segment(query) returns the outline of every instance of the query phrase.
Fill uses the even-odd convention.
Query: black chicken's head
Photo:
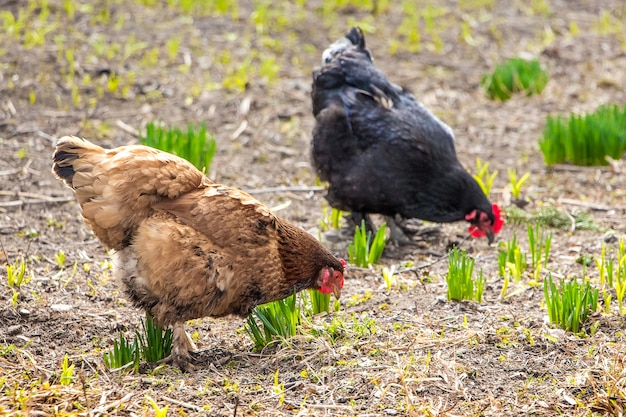
[[[499,233],[504,223],[503,219],[502,219],[499,206],[497,204],[493,204],[491,208],[479,209],[474,209],[465,216],[465,220],[471,223],[469,230],[472,237],[481,237],[486,236],[490,245],[493,242],[495,234]]]
[[[372,63],[374,61],[370,51],[365,47],[365,38],[363,32],[360,27],[353,27],[345,36],[332,43],[327,49],[325,49],[322,55],[322,65],[325,65],[331,62],[333,58],[344,53],[347,49],[353,49],[365,54]]]

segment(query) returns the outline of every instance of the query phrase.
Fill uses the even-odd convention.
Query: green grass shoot
[[[510,188],[512,197],[518,201],[521,197],[521,189],[523,185],[530,177],[530,173],[528,172],[522,175],[518,180],[516,170],[512,169],[508,169],[509,181]]]
[[[396,270],[396,265],[392,265],[391,268],[384,267],[382,270],[382,274],[386,287],[386,291],[390,291],[397,279]]]
[[[497,170],[492,173],[489,172],[489,162],[483,162],[480,158],[476,158],[476,171],[477,173],[473,176],[487,197],[489,197],[492,186],[494,181],[498,174]]]
[[[137,339],[131,344],[125,337],[123,333],[119,333],[119,340],[114,340],[113,347],[110,351],[103,353],[103,360],[106,368],[111,369],[127,368],[132,369],[137,372],[139,368],[139,364],[140,354]]]
[[[331,309],[330,304],[330,294],[324,294],[317,290],[310,289],[300,293],[305,306],[304,309],[307,315],[311,316],[323,313],[324,312],[330,312]]]
[[[507,276],[507,275],[513,278],[516,283],[520,283],[522,273],[527,269],[527,254],[521,251],[521,247],[517,242],[517,237],[515,232],[513,238],[504,244],[504,250],[500,250],[498,257],[499,275],[503,278]]]
[[[538,223],[533,227],[529,224],[527,227],[529,246],[531,257],[531,265],[534,271],[533,275],[536,282],[539,283],[539,276],[542,269],[547,266],[549,259],[552,237],[552,232],[546,233],[542,226]]]
[[[169,406],[170,405],[166,405],[163,407],[159,407],[158,403],[151,397],[148,395],[146,395],[145,398],[153,409],[155,417],[167,417],[167,413]]]
[[[338,209],[329,207],[327,203],[323,200],[322,209],[322,218],[320,222],[320,226],[323,231],[334,229],[341,229],[341,219],[346,212]]]
[[[485,283],[485,279],[481,270],[477,279],[473,279],[474,259],[467,255],[466,251],[459,251],[456,247],[448,254],[449,266],[446,281],[448,288],[447,294],[448,300],[473,300],[481,303]]]
[[[66,255],[63,250],[59,250],[54,256],[55,261],[57,265],[60,269],[63,269],[65,265],[66,261]]]
[[[383,223],[378,229],[373,239],[371,231],[366,230],[365,222],[361,221],[361,226],[356,226],[353,241],[353,243],[349,244],[348,251],[350,262],[358,267],[366,267],[371,264],[376,264],[380,258],[384,250],[386,243],[385,233],[386,231],[386,223]]]
[[[199,169],[207,173],[209,172],[211,162],[216,152],[217,147],[215,139],[211,136],[207,136],[207,131],[205,123],[199,126],[200,127],[189,124],[186,131],[177,127],[167,128],[152,122],[146,125],[146,133],[144,137],[140,137],[140,142],[145,145],[159,149],[174,154],[187,160]]]
[[[7,275],[7,283],[9,288],[19,288],[23,284],[27,284],[30,280],[31,276],[27,272],[26,262],[22,259],[17,259],[11,264],[7,265],[6,269]]]
[[[296,302],[296,297],[295,293],[285,299],[257,306],[248,318],[244,327],[246,332],[255,344],[255,350],[261,350],[266,346],[276,340],[285,340],[296,335],[296,327],[300,320],[300,304]]]
[[[610,303],[612,299],[612,295],[609,291],[614,290],[618,303],[619,311],[621,315],[626,315],[626,311],[623,306],[626,293],[626,245],[623,237],[619,241],[615,256],[617,258],[608,257],[606,253],[606,248],[603,243],[600,257],[596,260],[596,264],[598,271],[600,288],[602,288],[604,294],[603,298],[605,305]]]
[[[547,83],[548,79],[547,73],[542,69],[538,60],[527,60],[519,58],[512,58],[496,66],[495,70],[491,73],[484,75],[481,81],[481,85],[491,99],[497,99],[503,101],[509,100],[514,93],[520,92],[528,96],[541,93]]]
[[[598,289],[591,286],[589,282],[581,284],[575,279],[568,282],[561,280],[559,288],[554,282],[550,273],[543,282],[545,301],[550,322],[557,325],[564,330],[577,333],[581,330],[581,326],[586,322],[589,315],[597,310],[598,298]]]
[[[69,355],[65,354],[62,364],[62,368],[61,375],[59,381],[60,385],[68,386],[72,383],[74,379],[73,375],[75,366],[74,364],[70,365],[69,364],[68,356]]]
[[[548,115],[542,138],[538,141],[545,161],[548,166],[559,163],[569,163],[582,166],[592,166],[609,165],[608,157],[619,160],[626,149],[626,106],[620,108],[617,104],[607,104],[599,107],[595,112],[581,115],[571,113],[569,118],[559,116],[553,117]]]
[[[147,312],[145,320],[142,320],[142,332],[136,331],[136,335],[142,358],[148,362],[153,363],[165,358],[171,353],[172,345],[172,330],[170,329],[165,330],[154,322],[154,320]]]

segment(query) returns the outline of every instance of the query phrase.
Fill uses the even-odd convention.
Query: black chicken
[[[465,220],[471,223],[470,230],[473,236],[487,236],[490,243],[503,224],[496,204],[492,205],[472,176],[462,167],[456,156],[453,133],[450,128],[419,103],[411,93],[389,81],[383,73],[375,67],[371,53],[365,46],[365,38],[360,28],[351,28],[345,37],[333,43],[324,51],[321,68],[314,70],[312,92],[313,113],[316,119],[312,144],[312,161],[320,178],[330,183],[326,198],[332,207],[352,212],[369,223],[369,213],[377,213],[392,217],[398,214],[405,218],[415,218],[435,222],[451,222]],[[397,241],[402,235],[391,220],[392,237]]]

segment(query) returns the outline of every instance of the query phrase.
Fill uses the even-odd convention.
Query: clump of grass
[[[150,363],[154,363],[166,357],[171,353],[172,345],[172,329],[165,330],[156,324],[150,315],[146,312],[146,318],[142,322],[142,331],[135,331],[135,340],[131,343],[121,332],[118,340],[114,341],[113,349],[103,354],[103,359],[106,367],[110,369],[115,369],[124,367],[131,368],[137,373],[140,359],[143,359]]]
[[[172,330],[168,328],[166,330],[156,324],[151,316],[147,312],[145,321],[142,320],[142,328],[143,332],[136,331],[136,338],[138,341],[141,357],[148,362],[153,363],[165,358],[171,353],[172,345]]]
[[[550,322],[557,325],[564,330],[578,333],[590,314],[597,310],[598,298],[598,289],[591,286],[589,282],[585,282],[585,284],[579,284],[576,278],[568,282],[561,280],[559,288],[554,282],[550,273],[543,283],[546,306]]]
[[[626,148],[626,106],[621,108],[615,104],[610,104],[599,107],[595,112],[583,115],[570,114],[569,118],[548,116],[542,137],[539,143],[545,162],[548,166],[559,163],[569,162],[575,165],[588,166],[608,165],[607,156],[614,159],[620,159]]]
[[[330,312],[331,308],[330,303],[330,294],[324,294],[317,290],[311,289],[301,293],[304,306],[305,313],[310,316],[312,316],[326,312]]]
[[[376,264],[380,258],[384,250],[386,243],[385,236],[386,228],[386,224],[384,223],[379,227],[373,239],[371,231],[366,230],[365,222],[363,220],[360,226],[356,226],[353,241],[348,248],[350,263],[359,267],[366,267],[371,264]]]
[[[296,327],[300,320],[300,306],[296,301],[295,293],[285,299],[257,306],[248,318],[244,327],[246,332],[255,344],[255,350],[260,350],[275,340],[285,340],[296,335]],[[257,319],[262,324],[258,325]]]
[[[478,302],[482,302],[482,296],[484,289],[485,280],[481,270],[477,279],[473,279],[474,260],[463,251],[459,252],[458,248],[454,248],[449,254],[449,267],[446,281],[448,288],[447,294],[448,300],[473,300]]]
[[[519,58],[512,58],[498,65],[492,73],[484,75],[481,81],[482,86],[491,99],[497,99],[503,101],[509,100],[514,93],[520,92],[528,96],[535,94],[540,94],[543,90],[548,80],[547,73],[542,69],[538,60],[527,60]]]
[[[119,333],[119,340],[114,340],[113,349],[103,354],[103,359],[105,366],[109,369],[129,368],[136,372],[138,371],[139,367],[140,354],[137,339],[131,344],[125,337],[123,333]]]
[[[213,136],[207,134],[206,124],[195,126],[191,124],[188,125],[186,131],[177,127],[173,127],[167,128],[152,122],[146,125],[146,136],[140,137],[140,142],[144,145],[150,146],[179,156],[187,160],[199,169],[209,172],[211,162],[216,152],[217,145]]]

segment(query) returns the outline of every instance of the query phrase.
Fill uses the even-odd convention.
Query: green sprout
[[[623,308],[623,301],[626,294],[626,255],[625,242],[622,237],[619,242],[618,251],[618,267],[617,271],[615,275],[614,286],[619,307],[620,314],[624,315],[626,313]],[[609,276],[609,283],[611,280]]]
[[[211,162],[216,152],[217,145],[215,139],[211,136],[208,137],[205,123],[198,127],[189,124],[186,131],[184,131],[176,127],[170,128],[165,128],[152,122],[147,124],[145,137],[140,137],[140,143],[165,151],[172,153],[187,160],[199,169],[209,171]]]
[[[145,396],[145,397],[147,401],[148,401],[154,412],[155,417],[167,417],[167,413],[169,406],[170,405],[165,405],[162,409],[153,398],[148,395]]]
[[[60,269],[63,269],[65,267],[66,259],[66,255],[63,250],[59,250],[54,256],[55,261],[57,265]]]
[[[539,142],[540,148],[543,154],[545,162],[548,166],[559,163],[569,162],[575,165],[588,166],[609,165],[608,157],[617,160],[621,159],[626,146],[626,106],[620,108],[617,104],[607,104],[599,107],[595,112],[584,115],[578,115],[571,113],[568,119],[561,116],[548,116],[542,137]]]
[[[476,181],[479,185],[486,196],[489,197],[492,186],[494,181],[498,174],[497,170],[492,173],[489,172],[489,162],[483,163],[481,159],[477,157],[476,162],[477,173],[473,176]]]
[[[516,171],[512,169],[508,169],[508,173],[510,182],[509,182],[511,193],[514,199],[519,200],[521,197],[521,189],[523,185],[530,177],[530,173],[528,172],[523,175],[518,180]]]
[[[365,222],[363,219],[360,226],[356,226],[353,241],[348,248],[350,262],[358,267],[366,267],[371,264],[376,264],[380,258],[385,248],[386,242],[385,238],[386,224],[384,223],[379,227],[373,239],[372,238],[372,232],[366,230]]]
[[[547,73],[542,69],[538,60],[527,60],[519,58],[512,58],[498,65],[492,73],[484,75],[481,81],[481,85],[491,99],[497,99],[503,101],[509,100],[513,93],[521,92],[528,96],[541,93],[547,83],[548,79]]]
[[[473,279],[474,260],[463,251],[459,252],[456,246],[449,254],[448,258],[449,262],[449,267],[446,281],[448,288],[447,294],[448,300],[474,300],[478,302],[482,302],[482,295],[484,290],[484,286],[486,281],[481,270],[477,279]]]
[[[597,310],[598,296],[598,289],[591,286],[589,282],[580,285],[576,279],[566,283],[562,279],[558,288],[553,281],[550,273],[543,281],[544,293],[546,305],[550,322],[557,325],[564,330],[576,333],[580,331],[581,325],[585,323],[590,314]]]
[[[606,257],[606,247],[603,242],[602,246],[600,258],[596,258],[596,265],[598,270],[600,286],[602,290],[602,298],[605,309],[605,313],[609,313],[611,307],[612,295],[609,291],[613,286],[615,272],[613,259]],[[622,310],[622,306],[620,302],[620,313]],[[623,239],[619,243],[623,245]]]
[[[320,222],[320,228],[325,231],[331,229],[341,229],[341,219],[346,212],[335,208],[330,208],[325,201],[323,201],[322,208],[322,218]]]
[[[61,385],[68,386],[72,383],[73,379],[73,375],[75,364],[69,365],[68,356],[69,355],[65,354],[64,359],[62,363],[62,369],[61,376],[59,381]]]
[[[514,278],[515,283],[519,283],[521,279],[521,275],[527,267],[527,255],[521,251],[521,247],[517,242],[517,237],[515,232],[512,240],[506,242],[504,250],[500,250],[498,257],[499,275],[504,278],[508,275]]]
[[[393,264],[391,268],[384,267],[382,271],[383,278],[385,282],[387,291],[390,291],[397,278],[396,271],[396,266],[394,265]]]
[[[280,69],[280,64],[277,63],[275,57],[271,56],[263,57],[261,60],[259,71],[259,75],[263,78],[269,83],[271,83],[277,80]]]
[[[300,306],[296,301],[295,293],[284,299],[257,306],[248,318],[244,327],[246,332],[255,344],[255,350],[260,350],[277,339],[284,341],[289,338],[295,336],[296,332],[296,327],[300,320]],[[258,319],[262,325],[257,324]]]
[[[531,265],[534,271],[534,281],[539,283],[539,278],[542,268],[547,266],[549,259],[552,236],[552,232],[546,233],[539,223],[536,223],[534,228],[529,224],[527,227],[528,236],[531,258]]]
[[[19,288],[22,284],[26,284],[30,282],[31,275],[27,273],[26,263],[23,259],[19,259],[14,261],[14,263],[7,266],[6,270],[7,276],[7,283],[9,288]]]
[[[180,37],[176,36],[176,37],[171,38],[166,41],[166,47],[168,55],[170,62],[174,62],[179,52],[180,46],[182,40]]]

